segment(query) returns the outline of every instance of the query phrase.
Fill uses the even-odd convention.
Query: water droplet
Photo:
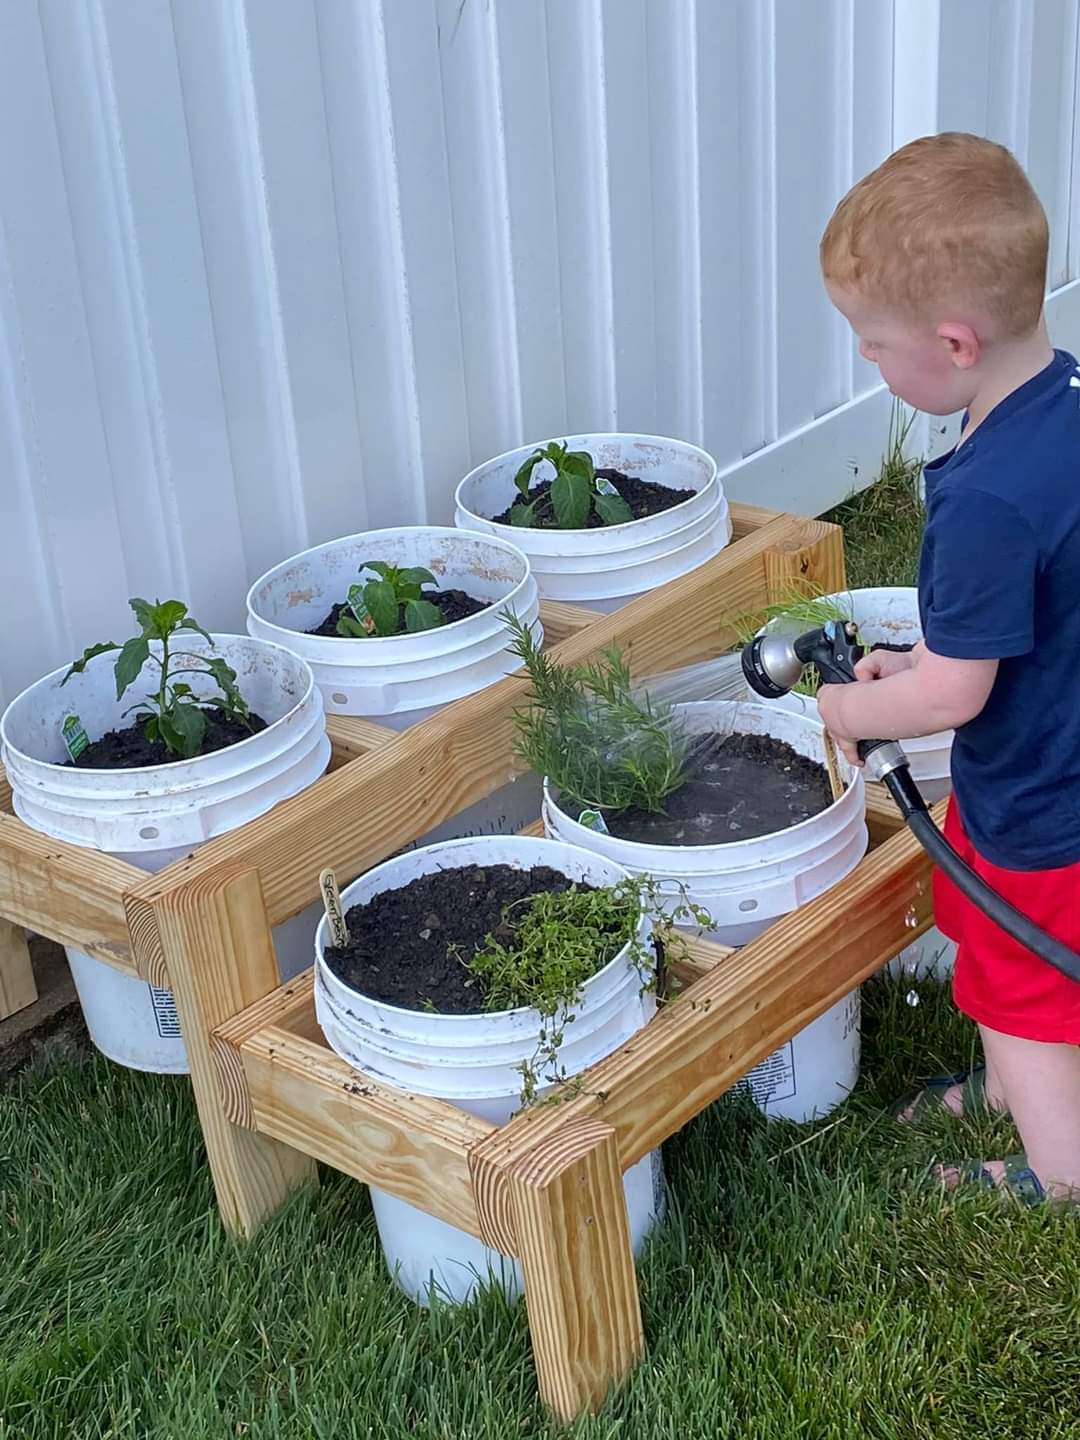
[[[904,918],[905,926],[910,929],[914,929],[918,927],[919,921],[914,909],[909,909]]]
[[[918,1006],[920,1002],[920,998],[918,994],[915,990],[910,990],[906,996],[906,1002],[910,1007],[914,1008]]]

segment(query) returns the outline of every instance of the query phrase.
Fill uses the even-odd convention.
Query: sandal
[[[1004,1176],[999,1182],[986,1168],[984,1162],[976,1160],[966,1161],[952,1168],[956,1170],[959,1178],[956,1186],[947,1188],[954,1189],[967,1184],[977,1185],[985,1189],[996,1190],[1009,1193],[1027,1207],[1040,1205],[1046,1198],[1046,1192],[1040,1180],[1028,1164],[1026,1153],[1020,1152],[1004,1159]]]
[[[928,1111],[945,1109],[951,1114],[956,1114],[945,1104],[945,1094],[956,1086],[961,1086],[961,1115],[967,1117],[984,1114],[990,1109],[985,1092],[985,1065],[955,1074],[931,1077],[918,1091],[914,1092],[893,1107],[892,1115],[900,1123],[909,1124],[916,1123]]]

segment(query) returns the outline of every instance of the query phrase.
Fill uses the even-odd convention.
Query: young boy
[[[850,757],[857,738],[905,738],[956,728],[947,837],[991,886],[1074,950],[1080,950],[1080,371],[1073,357],[1050,346],[1042,314],[1049,240],[1045,214],[1022,169],[1006,149],[976,136],[953,133],[920,139],[902,148],[853,188],[837,208],[821,241],[822,268],[829,297],[853,327],[865,359],[875,362],[891,391],[916,409],[938,415],[966,411],[958,447],[926,468],[927,522],[918,578],[923,640],[910,654],[872,653],[859,664],[857,685],[823,687],[818,700],[824,723]],[[956,1113],[977,1102],[1011,1112],[1026,1154],[939,1170],[947,1187],[972,1178],[1013,1190],[1027,1200],[1080,1194],[1080,986],[1004,935],[938,873],[934,881],[937,923],[959,946],[953,983],[955,1004],[980,1025],[986,1071],[924,1091],[905,1118],[927,1103],[942,1103]]]

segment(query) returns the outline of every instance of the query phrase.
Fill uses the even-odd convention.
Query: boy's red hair
[[[996,338],[1017,338],[1030,333],[1039,321],[1044,300],[1048,251],[1048,227],[1044,209],[1019,163],[1005,147],[975,135],[953,132],[920,138],[898,150],[853,187],[837,207],[821,239],[821,266],[827,281],[875,305],[941,319],[942,306],[959,303],[989,320]]]

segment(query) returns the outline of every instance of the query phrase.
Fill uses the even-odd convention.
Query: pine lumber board
[[[24,928],[10,921],[0,919],[0,1020],[6,1019],[35,1003],[38,995],[26,934]]]
[[[513,1206],[519,1238],[530,1331],[541,1398],[561,1422],[570,1423],[581,1413],[598,1410],[610,1389],[635,1367],[644,1352],[644,1334],[615,1132],[591,1120],[572,1123],[519,1161],[510,1178]]]
[[[599,618],[601,612],[571,603],[543,600],[540,603],[540,619],[543,627],[545,645],[549,647],[555,645],[587,628]]]
[[[125,914],[124,895],[146,879],[146,873],[99,851],[70,844],[33,831],[14,815],[0,813],[0,918],[101,959],[126,974],[136,974]]]
[[[476,1236],[482,1232],[467,1156],[471,1147],[496,1132],[494,1126],[450,1104],[383,1085],[355,1070],[324,1046],[272,1024],[243,1040],[239,1051],[254,1130],[355,1178],[386,1191]]]
[[[733,541],[740,540],[773,521],[782,513],[766,508],[735,501],[728,501],[733,530]]]
[[[401,733],[390,727],[362,717],[328,714],[326,718],[326,730],[331,743],[331,771],[397,739]]]

